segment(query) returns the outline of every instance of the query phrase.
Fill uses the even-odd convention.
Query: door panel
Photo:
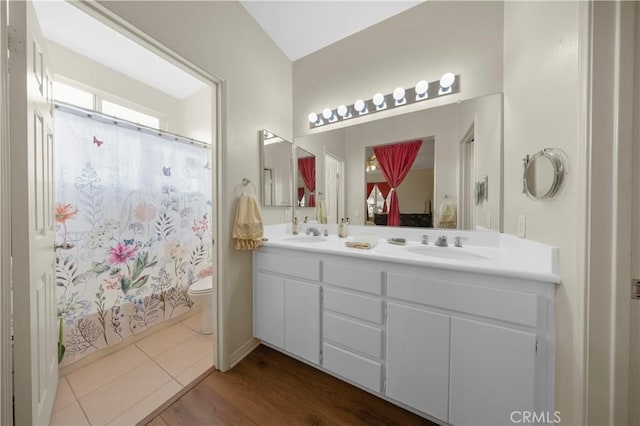
[[[449,423],[459,425],[504,425],[513,423],[510,419],[510,413],[516,410],[533,412],[536,377],[535,371],[536,335],[532,333],[467,319],[451,317],[451,366],[449,416]]]
[[[320,343],[320,285],[286,279],[285,284],[284,324],[285,334],[285,349],[290,352],[319,365]]]
[[[254,323],[254,336],[283,349],[285,343],[284,330],[284,317],[285,301],[284,296],[285,286],[283,278],[269,274],[257,273],[254,288],[254,310],[255,314]]]
[[[387,396],[395,399],[444,421],[448,421],[449,388],[449,360],[450,316],[438,313],[394,303],[387,303]]]
[[[11,111],[10,117],[12,226],[13,288],[15,336],[14,355],[14,368],[15,424],[49,424],[57,385],[57,328],[55,298],[54,254],[53,145],[53,118],[52,114],[48,57],[31,2],[9,1],[9,21],[14,39],[12,44],[9,79]]]

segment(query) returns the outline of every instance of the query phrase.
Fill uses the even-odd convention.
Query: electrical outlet
[[[526,216],[524,215],[519,215],[518,218],[518,225],[517,236],[522,238],[526,238]]]
[[[354,217],[360,217],[360,212],[359,210],[355,210],[354,213]]]
[[[290,222],[291,220],[291,210],[287,209],[284,212],[284,218],[285,222]]]

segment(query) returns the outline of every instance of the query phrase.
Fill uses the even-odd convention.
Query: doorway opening
[[[461,142],[460,154],[461,162],[460,177],[461,187],[461,202],[460,209],[462,229],[475,229],[475,215],[473,210],[475,205],[476,190],[475,175],[476,177],[475,162],[475,134],[473,123],[470,128],[465,134]]]
[[[191,381],[209,372],[217,363],[221,337],[218,331],[218,254],[214,244],[218,229],[219,158],[221,89],[220,81],[140,35],[96,4],[56,2],[32,2],[16,6],[16,16],[26,11],[23,31],[27,33],[27,68],[44,100],[34,112],[54,115],[54,100],[79,103],[64,97],[71,92],[89,94],[90,106],[56,108],[55,116],[58,127],[37,120],[33,135],[37,163],[35,167],[36,223],[44,236],[50,228],[58,239],[53,279],[42,280],[44,287],[58,289],[57,297],[36,300],[43,307],[36,318],[19,303],[13,313],[16,324],[47,324],[29,344],[15,348],[16,372],[16,421],[30,419],[39,424],[63,412],[76,419],[81,415],[93,425],[114,422],[137,423],[145,419],[139,405],[152,399],[159,405],[181,391]],[[33,356],[43,343],[58,345],[58,359],[64,364],[58,394],[66,397],[53,403],[58,374],[57,365]],[[198,310],[196,298],[211,308],[208,319],[202,322],[186,313]],[[51,380],[35,389],[30,376],[37,377],[45,368],[54,372]],[[126,379],[147,384],[148,395],[127,384]],[[33,297],[22,288],[20,301]],[[111,37],[99,41],[89,38],[107,34]],[[205,323],[213,330],[213,337],[206,336]],[[185,364],[185,357],[200,355]],[[49,322],[57,313],[61,321]],[[208,286],[195,286],[208,279]],[[33,262],[31,255],[23,263]],[[28,340],[27,332],[19,340]]]
[[[325,152],[325,203],[327,223],[334,224],[338,224],[344,217],[344,181],[343,177],[344,173],[344,162],[329,152]]]

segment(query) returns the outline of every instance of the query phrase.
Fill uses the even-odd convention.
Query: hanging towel
[[[316,217],[317,221],[321,224],[326,224],[327,222],[327,216],[325,206],[325,202],[322,200],[317,200],[316,205]]]
[[[238,250],[254,250],[262,247],[263,227],[262,217],[258,201],[254,196],[243,193],[240,197],[237,207],[233,230],[233,237],[236,241],[235,248]]]

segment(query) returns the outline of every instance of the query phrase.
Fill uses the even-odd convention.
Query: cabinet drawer
[[[316,281],[320,281],[320,261],[315,259],[305,258],[299,258],[270,253],[256,253],[254,258],[257,269],[273,272]]]
[[[324,287],[324,308],[336,312],[379,324],[382,324],[383,318],[383,304],[381,299],[354,294],[338,290]]]
[[[376,392],[381,392],[381,387],[382,367],[381,363],[373,361],[334,346],[328,343],[323,343],[323,367],[326,369]]]
[[[371,356],[378,358],[382,358],[382,330],[377,327],[367,325],[347,319],[338,317],[328,313],[323,314],[323,338]]]
[[[323,280],[325,283],[360,291],[378,295],[382,295],[382,272],[378,270],[359,268],[347,265],[338,264],[323,262]]]
[[[533,327],[537,326],[540,298],[535,294],[493,288],[479,287],[394,273],[388,273],[387,293],[389,297],[443,308],[520,324]]]

